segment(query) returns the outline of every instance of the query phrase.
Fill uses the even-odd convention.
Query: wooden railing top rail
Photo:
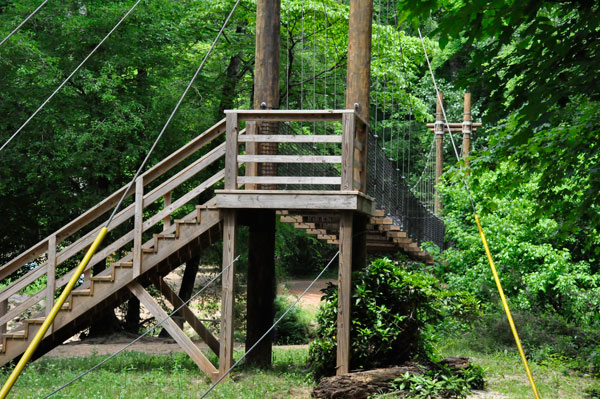
[[[330,121],[341,121],[344,114],[353,114],[358,122],[363,125],[369,127],[368,122],[361,117],[355,110],[350,110],[342,109],[340,110],[226,110],[225,114],[233,113],[237,114],[238,121],[267,121],[282,122],[305,121],[309,122]]]
[[[7,277],[26,264],[34,260],[46,252],[48,248],[48,241],[52,236],[56,236],[57,243],[69,237],[76,232],[90,224],[106,212],[115,206],[125,190],[128,186],[123,186],[105,199],[78,217],[2,266],[0,269],[0,280]],[[225,119],[223,119],[160,162],[151,168],[142,175],[144,179],[144,185],[148,184],[155,180],[186,159],[214,139],[225,132]],[[133,194],[135,187],[133,187],[127,194],[128,197]]]

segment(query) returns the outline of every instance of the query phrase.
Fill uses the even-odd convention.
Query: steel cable
[[[26,24],[32,17],[36,15],[38,11],[47,4],[49,0],[45,0],[33,11],[16,27],[0,42],[0,47],[22,28],[22,26]]]

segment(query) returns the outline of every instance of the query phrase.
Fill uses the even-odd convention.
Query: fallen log
[[[311,397],[319,399],[366,399],[375,394],[389,392],[392,387],[392,382],[397,379],[408,373],[412,375],[423,375],[428,369],[428,367],[415,362],[407,362],[402,366],[353,372],[342,375],[322,378],[312,392]],[[470,364],[469,359],[465,357],[450,357],[440,362],[441,365],[457,371],[467,369]]]

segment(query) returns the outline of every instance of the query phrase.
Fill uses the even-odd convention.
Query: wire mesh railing
[[[368,165],[367,194],[374,198],[377,208],[385,210],[387,216],[391,217],[401,226],[408,236],[420,244],[424,242],[432,242],[444,250],[444,237],[445,227],[443,221],[429,210],[412,192],[410,187],[400,172],[397,164],[388,158],[374,136],[369,133],[368,138]]]

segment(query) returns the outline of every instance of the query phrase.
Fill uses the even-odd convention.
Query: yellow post
[[[540,399],[540,396],[536,386],[527,360],[524,353],[521,342],[519,337],[505,296],[503,290],[492,256],[477,213],[475,213],[475,219],[483,244],[493,275],[507,318],[516,343],[518,348],[519,353],[523,363],[531,386],[536,399]]]
[[[109,230],[104,226],[101,230],[67,284],[64,290],[54,305],[40,328],[19,361],[17,365],[5,383],[0,391],[0,399],[6,398],[19,376],[39,345],[44,336],[53,322],[56,316],[74,287],[86,267]]]

